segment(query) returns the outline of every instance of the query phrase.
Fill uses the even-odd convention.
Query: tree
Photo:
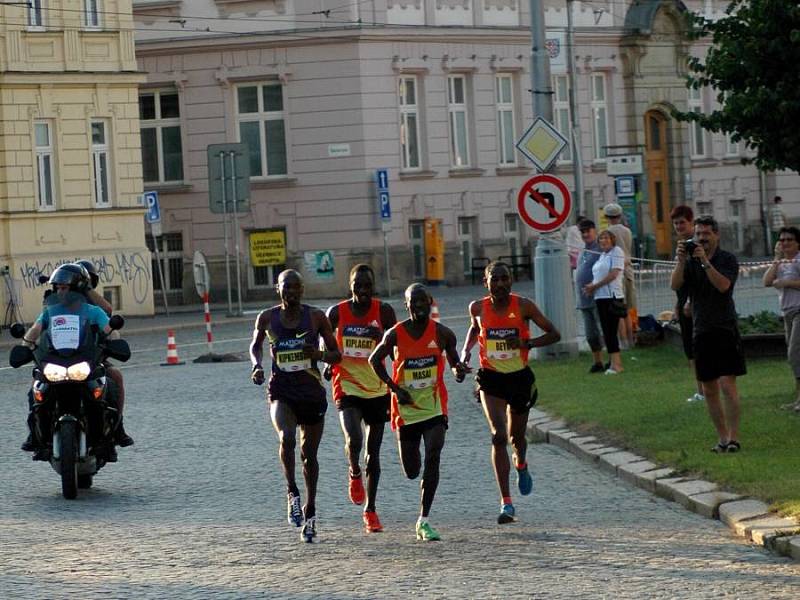
[[[734,142],[742,142],[757,153],[752,162],[764,170],[788,169],[800,172],[800,3],[796,0],[733,0],[727,8],[725,17],[714,22],[693,14],[694,35],[698,38],[711,36],[712,44],[705,58],[690,58],[689,63],[690,73],[687,85],[696,89],[708,86],[716,92],[720,108],[708,114],[676,111],[675,116],[680,121],[698,121],[704,129],[730,134]]]

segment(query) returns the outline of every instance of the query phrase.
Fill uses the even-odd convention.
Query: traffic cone
[[[182,365],[186,362],[179,361],[175,339],[175,335],[173,330],[168,330],[167,353],[166,362],[161,364],[161,366],[167,366]]]
[[[440,320],[440,313],[439,308],[435,300],[432,300],[430,316],[430,318],[437,322],[441,321]]]

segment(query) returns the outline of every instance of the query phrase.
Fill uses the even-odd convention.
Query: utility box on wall
[[[426,279],[429,284],[438,285],[444,283],[445,278],[444,249],[444,242],[441,219],[425,218],[425,249],[426,271]]]

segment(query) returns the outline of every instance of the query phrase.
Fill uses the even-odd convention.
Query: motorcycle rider
[[[90,277],[86,268],[81,265],[71,263],[60,266],[52,274],[49,280],[51,286],[51,293],[58,294],[66,311],[76,313],[86,318],[89,324],[97,326],[100,331],[107,335],[112,332],[109,322],[109,316],[95,304],[70,302],[69,292],[77,292],[85,295],[90,282]],[[31,433],[21,449],[28,451],[34,451],[34,460],[47,460],[46,450],[43,443],[33,434],[36,430],[36,416],[31,389],[29,392],[29,402],[30,410],[28,418],[28,426]],[[50,317],[49,307],[45,306],[34,323],[23,336],[23,344],[32,349],[36,349],[36,344],[43,330],[49,326]],[[114,462],[116,458],[116,453],[112,445],[108,450],[108,462]],[[29,440],[31,444],[27,448]]]
[[[124,412],[125,396],[124,381],[121,371],[105,360],[104,364],[107,374],[116,385],[114,389],[119,416],[118,426],[114,434],[116,442],[120,447],[127,447],[134,444],[134,439],[124,430]],[[76,262],[87,270],[90,282],[85,294],[89,303],[100,307],[109,317],[112,315],[113,307],[110,302],[97,292],[97,287],[99,283],[99,275],[93,261],[84,259]]]

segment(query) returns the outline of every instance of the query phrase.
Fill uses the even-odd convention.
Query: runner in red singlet
[[[391,328],[369,358],[369,362],[376,374],[392,392],[391,417],[392,428],[397,431],[401,462],[406,476],[413,480],[419,475],[422,464],[420,442],[424,443],[425,450],[424,467],[421,485],[421,506],[416,528],[417,539],[427,541],[440,540],[440,535],[427,521],[438,484],[440,459],[447,427],[447,391],[444,384],[444,352],[457,382],[463,381],[469,368],[458,360],[455,335],[450,329],[430,318],[431,298],[425,286],[413,283],[405,291],[405,302],[410,318]],[[393,377],[389,377],[383,361],[391,356],[394,364]]]
[[[342,353],[342,362],[325,369],[326,378],[332,377],[333,396],[336,404],[345,441],[345,453],[349,463],[349,498],[356,505],[366,504],[363,515],[366,532],[381,532],[382,527],[376,511],[375,503],[380,473],[380,452],[385,424],[389,419],[390,398],[387,386],[375,374],[369,364],[368,358],[385,332],[397,323],[393,307],[374,298],[374,272],[368,264],[357,264],[350,270],[350,286],[352,297],[329,308],[327,314]],[[363,421],[366,431],[365,469],[366,473],[366,494],[364,489],[359,461],[364,442]]]
[[[530,348],[546,346],[560,341],[560,333],[531,300],[511,293],[512,282],[510,268],[503,262],[493,262],[486,266],[484,281],[490,295],[471,303],[469,309],[471,323],[462,350],[461,361],[468,364],[474,343],[479,343],[480,365],[476,377],[480,398],[492,434],[492,461],[501,496],[501,511],[497,522],[502,524],[514,521],[515,511],[509,489],[509,475],[510,467],[507,449],[509,438],[514,451],[514,462],[517,471],[519,492],[523,495],[531,494],[533,482],[526,461],[527,442],[525,436],[529,411],[536,401],[538,392],[533,371],[527,359]],[[530,338],[528,321],[532,321],[545,333],[535,338]]]

